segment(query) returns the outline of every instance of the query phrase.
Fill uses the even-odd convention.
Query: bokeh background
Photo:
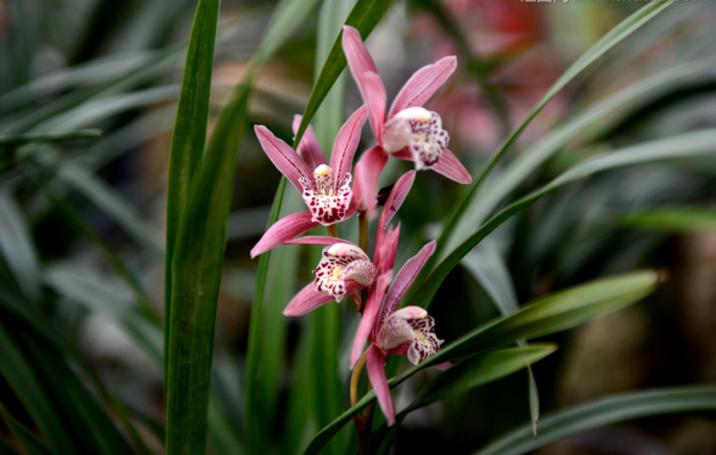
[[[33,328],[0,306],[2,341],[23,339],[18,353],[30,364],[29,375],[43,381],[88,367],[76,375],[79,387],[99,381],[126,405],[152,452],[161,453],[162,379],[163,246],[168,157],[184,54],[195,2],[188,0],[0,0],[0,301],[28,309],[40,328]],[[716,145],[713,154],[629,168],[589,177],[540,200],[488,237],[446,281],[432,306],[442,338],[450,340],[499,313],[492,300],[500,296],[520,302],[603,276],[641,268],[659,268],[668,278],[657,292],[635,305],[549,339],[561,348],[534,367],[543,413],[619,392],[662,386],[716,381]],[[367,41],[391,95],[414,70],[449,53],[459,56],[459,70],[429,106],[442,114],[454,151],[474,174],[567,67],[594,42],[645,2],[637,1],[410,0],[396,3]],[[642,93],[581,129],[579,134],[540,163],[507,196],[526,194],[577,162],[606,150],[716,126],[716,1],[680,1],[623,42],[562,91],[526,130],[510,154],[508,163],[520,162],[537,150],[541,140],[590,107],[631,87],[643,87]],[[244,415],[241,388],[256,267],[247,252],[263,232],[279,176],[248,130],[239,152],[216,329],[210,451],[225,454],[241,444]],[[393,450],[397,453],[470,453],[498,435],[529,420],[527,376],[522,373],[414,413],[403,423]],[[590,431],[540,449],[543,454],[716,454],[716,425],[711,414],[649,418]],[[250,110],[251,123],[261,123],[289,141],[291,116],[302,111],[314,81],[317,13],[312,16],[261,72]],[[222,6],[212,93],[212,113],[224,105],[257,46],[275,5],[274,1],[225,0]],[[399,215],[403,228],[398,264],[434,234],[464,188],[430,173],[422,173]],[[283,371],[275,399],[274,450],[283,454],[284,440],[304,440],[318,429],[309,419],[300,433],[284,421],[293,415],[288,392],[295,381],[307,323],[287,319],[272,339],[272,351]],[[271,273],[295,275],[295,289],[281,290],[286,299],[308,278],[312,265],[298,247],[286,247],[285,261]],[[31,429],[34,425],[7,381],[0,378],[2,409]],[[49,342],[32,331],[37,329],[55,340],[57,366],[43,364],[34,349]],[[358,107],[360,96],[350,77],[343,80],[346,113]],[[356,315],[345,310],[340,320],[343,347],[350,343]],[[426,378],[419,377],[400,388],[395,401],[404,406]],[[0,424],[0,451],[18,448],[7,422]],[[389,183],[409,167],[392,161],[382,178]],[[491,273],[512,284],[510,289],[490,289]],[[499,185],[508,166],[498,168],[485,186]],[[485,204],[490,212],[504,202],[503,198]],[[62,131],[79,131],[74,137],[52,137]],[[46,140],[27,142],[22,135],[44,136]],[[0,348],[0,363],[15,357]]]

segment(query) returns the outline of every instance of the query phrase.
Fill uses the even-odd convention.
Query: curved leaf
[[[550,414],[542,419],[540,435],[536,437],[532,435],[527,424],[499,438],[482,449],[476,452],[476,455],[516,455],[526,453],[563,438],[591,429],[623,421],[647,416],[716,410],[716,384],[656,389],[626,393],[602,399]]]
[[[594,281],[548,296],[540,298],[516,312],[496,319],[478,327],[460,338],[450,343],[435,355],[422,363],[389,380],[390,387],[395,387],[419,371],[429,366],[515,342],[520,339],[546,335],[570,328],[637,301],[654,290],[659,280],[658,274],[650,271],[643,271]],[[306,451],[309,454],[318,453],[352,417],[376,399],[373,391],[369,391],[352,407],[339,416],[315,435]]]

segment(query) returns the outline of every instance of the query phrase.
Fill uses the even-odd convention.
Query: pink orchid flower
[[[290,244],[317,244],[328,245],[323,249],[321,260],[314,270],[315,280],[298,292],[283,311],[285,316],[301,316],[333,300],[340,302],[346,295],[354,295],[366,288],[370,288],[369,296],[375,294],[374,288],[379,285],[385,293],[386,277],[376,280],[377,275],[388,275],[388,282],[393,270],[399,235],[399,226],[394,228],[389,224],[407,196],[415,179],[415,171],[409,171],[399,178],[386,201],[379,221],[373,257],[372,261],[362,249],[348,242],[335,237],[323,236],[306,236],[286,241]],[[371,305],[366,301],[365,310],[356,337],[353,353],[360,355],[360,350],[372,328],[377,313],[375,304]]]
[[[413,257],[407,261],[397,274],[394,281],[387,290],[376,287],[379,293],[372,299],[369,298],[368,305],[380,306],[378,318],[370,335],[371,343],[367,355],[367,372],[381,409],[386,417],[388,425],[393,425],[395,421],[395,412],[385,372],[385,361],[389,355],[406,355],[410,362],[417,365],[438,351],[444,340],[438,339],[434,331],[434,319],[422,308],[415,306],[399,307],[401,300],[435,250],[435,240],[426,245]],[[377,281],[381,281],[384,277],[379,277]]]
[[[373,327],[380,307],[380,300],[385,293],[391,279],[399,240],[400,226],[394,227],[391,224],[392,219],[403,203],[415,180],[416,171],[409,171],[399,178],[394,185],[384,205],[378,222],[374,252],[374,262],[376,266],[376,279],[370,289],[361,320],[355,336],[351,353],[350,364],[352,369],[358,359]]]
[[[306,236],[286,242],[294,244],[321,244],[328,245],[323,249],[321,259],[314,271],[315,279],[295,295],[283,311],[284,316],[302,316],[333,300],[339,303],[345,296],[355,294],[372,285],[376,276],[377,268],[364,251],[357,246],[335,237],[321,236]]]
[[[312,129],[308,128],[295,152],[290,146],[270,132],[265,126],[259,125],[255,126],[255,132],[262,148],[268,157],[280,172],[285,176],[302,196],[308,210],[288,215],[274,223],[251,250],[252,258],[292,239],[303,233],[320,225],[329,226],[350,218],[355,212],[353,201],[353,194],[351,169],[356,150],[360,141],[361,131],[367,116],[366,108],[362,106],[353,113],[343,125],[337,134],[329,163],[317,142]],[[298,115],[294,120],[294,134],[301,119]]]
[[[386,116],[387,98],[386,91],[375,64],[365,46],[358,31],[351,26],[344,26],[342,38],[343,48],[351,71],[368,109],[371,130],[378,144],[364,153],[356,166],[356,197],[360,210],[367,210],[373,217],[378,178],[387,161],[388,155],[414,162],[416,170],[429,168],[459,183],[468,184],[473,178],[448,147],[449,135],[442,127],[442,121],[438,113],[427,110],[423,106],[444,83],[456,69],[457,61],[454,56],[445,57],[416,71],[400,90]]]

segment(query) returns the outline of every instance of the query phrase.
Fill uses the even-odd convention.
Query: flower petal
[[[387,101],[387,97],[383,83],[377,73],[377,69],[361,38],[360,34],[354,27],[344,26],[342,37],[343,48],[350,70],[366,104],[370,113],[371,129],[376,139],[380,140],[380,131],[385,119],[385,112]]]
[[[470,184],[472,181],[472,176],[457,158],[452,151],[447,148],[444,148],[439,160],[429,168],[456,182],[462,184]]]
[[[282,244],[286,243],[301,234],[319,225],[311,220],[311,213],[307,211],[302,211],[288,215],[280,219],[269,228],[253,248],[250,253],[253,259],[257,256]]]
[[[383,298],[392,278],[392,271],[387,271],[377,278],[371,287],[355,337],[351,353],[350,366],[352,369],[360,356],[364,345],[374,327],[376,319],[380,309]]]
[[[300,194],[303,190],[300,181],[301,176],[312,182],[313,176],[312,170],[308,166],[290,146],[280,139],[273,135],[269,129],[262,125],[256,125],[254,129],[257,137],[264,151],[268,157],[280,172],[290,180]]]
[[[305,161],[310,169],[314,169],[321,164],[326,164],[326,158],[320,146],[317,141],[312,127],[309,125],[304,133],[298,146],[297,152],[303,161]],[[295,115],[292,124],[292,130],[295,136],[302,120],[302,115]]]
[[[408,171],[399,178],[394,185],[383,207],[379,222],[379,229],[382,230],[387,228],[396,213],[402,205],[414,182],[416,173],[415,171]]]
[[[374,262],[379,272],[387,270],[393,270],[400,232],[400,224],[396,228],[389,228],[384,231],[378,231],[376,238],[374,253]]]
[[[387,420],[388,426],[392,426],[395,422],[395,413],[388,383],[385,372],[385,355],[373,345],[368,352],[367,363],[367,372],[371,383],[374,390],[380,407]]]
[[[314,282],[311,282],[295,295],[283,311],[284,316],[301,316],[333,300],[331,296],[324,293],[318,290]]]
[[[369,218],[375,217],[378,188],[377,188],[379,176],[387,162],[388,156],[380,146],[374,146],[363,153],[359,159],[355,167],[355,174],[354,197],[358,209],[367,211]]]
[[[370,117],[370,122],[371,130],[378,143],[381,143],[383,127],[385,122],[385,113],[387,102],[387,97],[385,88],[380,76],[376,73],[368,71],[361,75],[361,81],[359,88],[363,99],[368,109]]]
[[[449,56],[441,59],[433,64],[427,65],[416,71],[404,85],[396,96],[390,110],[389,119],[402,110],[414,106],[423,106],[446,81],[452,74],[457,67],[457,60],[455,56]]]
[[[436,242],[433,240],[427,244],[414,256],[406,261],[402,268],[398,272],[393,283],[387,293],[384,302],[382,314],[383,318],[387,315],[393,313],[399,304],[403,297],[435,250]]]
[[[333,170],[334,174],[334,181],[337,185],[346,175],[352,171],[353,161],[361,136],[361,132],[366,120],[367,111],[365,106],[360,106],[348,119],[338,131],[331,154],[330,166]]]

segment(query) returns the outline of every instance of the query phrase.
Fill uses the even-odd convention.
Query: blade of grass
[[[471,202],[476,196],[479,189],[487,177],[530,123],[559,91],[563,88],[586,68],[607,52],[673,3],[673,0],[662,1],[658,0],[644,6],[618,24],[585,52],[567,69],[533,108],[525,118],[510,134],[479,172],[475,181],[466,195],[458,204],[456,209],[450,217],[441,235],[435,257],[442,257],[442,250],[449,241],[457,224],[467,211]]]
[[[508,269],[495,242],[490,243],[484,243],[464,257],[462,263],[465,268],[469,271],[490,297],[492,301],[503,316],[514,312],[519,309],[513,283]],[[539,395],[535,378],[531,367],[527,365],[528,381],[528,397],[530,414],[534,432],[536,435],[539,416]],[[521,346],[528,346],[524,340],[520,340],[517,344]]]
[[[493,176],[479,198],[473,198],[454,230],[442,253],[440,260],[464,240],[473,226],[481,224],[489,214],[534,171],[563,147],[590,128],[594,133],[598,133],[593,127],[598,125],[601,130],[625,115],[619,111],[629,107],[636,109],[673,90],[696,83],[703,79],[704,73],[715,66],[712,59],[690,62],[670,68],[640,80],[622,89],[600,102],[573,116],[529,147],[501,172]]]
[[[10,135],[0,135],[0,147],[5,147],[10,146],[15,147],[32,142],[58,142],[78,139],[97,138],[101,136],[101,131],[98,129],[80,129],[80,130],[57,133],[53,133],[39,134],[35,133]]]
[[[18,441],[25,452],[30,455],[51,455],[52,453],[48,447],[28,428],[16,419],[10,414],[2,403],[0,403],[0,417],[7,427]]]
[[[556,345],[548,344],[534,344],[529,346],[506,348],[479,354],[451,367],[423,388],[409,406],[396,415],[396,424],[389,429],[384,426],[380,431],[388,432],[381,444],[379,454],[384,454],[388,452],[402,422],[410,412],[438,401],[460,395],[480,386],[510,375],[542,359],[556,350]]]
[[[18,285],[29,298],[36,298],[39,294],[39,265],[37,256],[25,218],[9,194],[0,192],[0,254],[2,258],[12,272]]]
[[[664,207],[628,214],[621,218],[621,224],[638,229],[673,232],[693,232],[712,231],[716,230],[716,210],[699,207],[690,207],[682,206],[680,207]]]
[[[168,335],[166,447],[168,453],[195,453],[203,451],[206,441],[206,419],[215,315],[226,235],[226,227],[231,199],[236,154],[248,121],[247,110],[252,85],[261,67],[293,32],[310,12],[316,0],[284,0],[277,8],[268,30],[245,75],[227,106],[220,113],[199,170],[191,181],[187,205],[180,215],[172,262],[170,326]],[[257,294],[252,313],[260,312],[263,296]],[[256,355],[257,335],[250,334],[249,348]],[[259,266],[265,280],[268,264],[265,256]],[[274,216],[278,215],[282,197],[278,197]],[[251,377],[247,370],[247,388]]]
[[[626,166],[696,156],[714,152],[714,141],[716,141],[716,128],[689,132],[668,138],[635,145],[600,155],[577,164],[563,173],[546,185],[519,199],[501,210],[489,219],[439,264],[423,283],[413,297],[413,305],[427,306],[451,270],[483,239],[513,215],[542,197],[565,185],[595,173]]]
[[[594,281],[551,295],[540,298],[522,307],[519,311],[496,319],[478,327],[444,347],[440,352],[419,365],[409,369],[402,374],[389,380],[391,388],[397,386],[422,369],[446,361],[492,349],[515,342],[520,339],[542,336],[568,329],[600,316],[636,302],[653,291],[657,285],[659,278],[656,272],[646,271],[627,274]],[[369,391],[355,405],[344,412],[316,434],[307,449],[305,454],[317,454],[327,444],[344,425],[351,421],[352,417],[375,400],[374,391]]]
[[[595,428],[638,418],[659,415],[708,411],[712,412],[716,410],[716,385],[710,384],[656,389],[619,394],[552,413],[542,419],[540,436],[534,437],[530,432],[529,424],[522,426],[504,435],[476,452],[479,455],[514,455],[526,453],[545,446],[552,442]]]
[[[186,206],[189,194],[189,186],[195,171],[198,167],[204,149],[210,102],[211,82],[216,34],[220,1],[200,1],[197,5],[187,49],[183,78],[173,131],[168,173],[165,254],[165,272],[171,271],[174,247],[181,211]],[[168,336],[166,332],[170,318],[171,304],[171,273],[165,273],[165,349]]]

